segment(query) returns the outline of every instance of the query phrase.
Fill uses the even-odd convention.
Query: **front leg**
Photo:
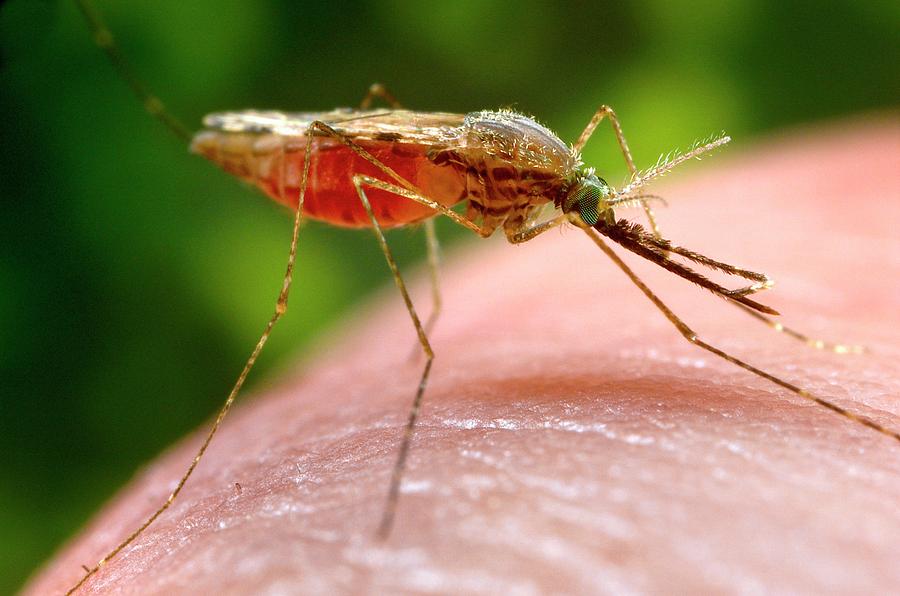
[[[524,243],[549,230],[557,227],[570,220],[567,214],[562,214],[552,219],[538,224],[529,225],[528,223],[517,229],[505,232],[508,241],[513,244]]]
[[[604,119],[608,118],[610,122],[618,144],[633,180],[639,175],[628,144],[618,118],[612,108],[607,105],[602,105],[598,109],[573,146],[573,152],[577,154],[581,152],[597,127]],[[653,233],[656,237],[661,237],[661,233],[653,212],[647,200],[641,197],[636,197],[645,213]]]

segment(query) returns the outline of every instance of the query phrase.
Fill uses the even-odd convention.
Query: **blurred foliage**
[[[70,2],[22,0],[5,3],[0,14],[0,106],[3,146],[0,287],[0,593],[12,590],[148,459],[199,424],[219,405],[271,311],[281,281],[290,229],[287,213],[187,152],[182,144],[145,114],[91,40],[79,14]],[[640,164],[650,165],[660,153],[723,129],[740,139],[792,124],[889,106],[900,97],[897,36],[900,14],[896,2],[743,0],[680,3],[663,0],[613,0],[602,2],[305,3],[293,0],[241,2],[100,1],[105,18],[140,77],[186,122],[195,125],[206,112],[247,107],[317,110],[357,103],[371,82],[385,82],[405,104],[423,110],[463,111],[508,105],[538,116],[565,139],[574,139],[600,102],[616,106]],[[392,283],[371,234],[312,224],[303,229],[298,285],[291,310],[251,379],[251,390],[378,285]],[[585,156],[615,182],[625,172],[608,129],[602,129]],[[424,251],[421,230],[394,231],[389,238],[407,269]],[[443,224],[439,230],[452,240],[460,235]]]

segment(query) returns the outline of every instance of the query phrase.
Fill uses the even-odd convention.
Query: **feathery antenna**
[[[702,155],[720,147],[731,141],[731,136],[722,135],[711,141],[701,143],[684,153],[672,157],[668,156],[660,161],[657,165],[643,173],[638,172],[629,184],[615,192],[616,196],[622,197],[631,195],[654,179],[665,175],[681,164],[691,159],[698,158]]]

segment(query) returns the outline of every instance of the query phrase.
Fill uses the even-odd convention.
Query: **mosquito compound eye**
[[[609,188],[605,181],[594,176],[587,178],[574,187],[566,199],[564,207],[565,212],[576,211],[587,225],[592,226],[598,222],[601,216],[601,212],[606,211],[607,207],[600,204],[609,193]]]
[[[597,223],[599,219],[599,205],[600,195],[597,189],[591,188],[582,198],[578,199],[576,206],[581,217],[584,222],[591,226]]]

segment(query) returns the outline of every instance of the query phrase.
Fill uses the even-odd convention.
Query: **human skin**
[[[523,246],[484,241],[453,252],[442,271],[445,310],[431,338],[437,356],[411,451],[393,533],[385,544],[374,538],[397,448],[422,363],[407,360],[415,336],[393,287],[350,323],[321,355],[235,409],[177,501],[157,522],[85,584],[80,593],[562,593],[712,592],[875,593],[900,586],[900,442],[836,415],[689,344],[605,255],[578,229],[546,234]],[[900,424],[900,120],[892,114],[793,134],[745,149],[728,149],[655,186],[671,206],[657,210],[665,235],[687,248],[773,276],[777,285],[758,299],[782,312],[781,320],[816,337],[865,344],[870,353],[841,355],[813,349],[773,331],[718,298],[629,254],[624,257],[663,300],[708,342],[896,431]],[[175,446],[142,472],[25,588],[28,594],[60,593],[162,503],[199,445],[200,433]],[[422,275],[411,275],[414,296],[427,313],[427,286]],[[302,288],[292,296],[291,308],[302,308]],[[639,220],[638,210],[618,213]]]

